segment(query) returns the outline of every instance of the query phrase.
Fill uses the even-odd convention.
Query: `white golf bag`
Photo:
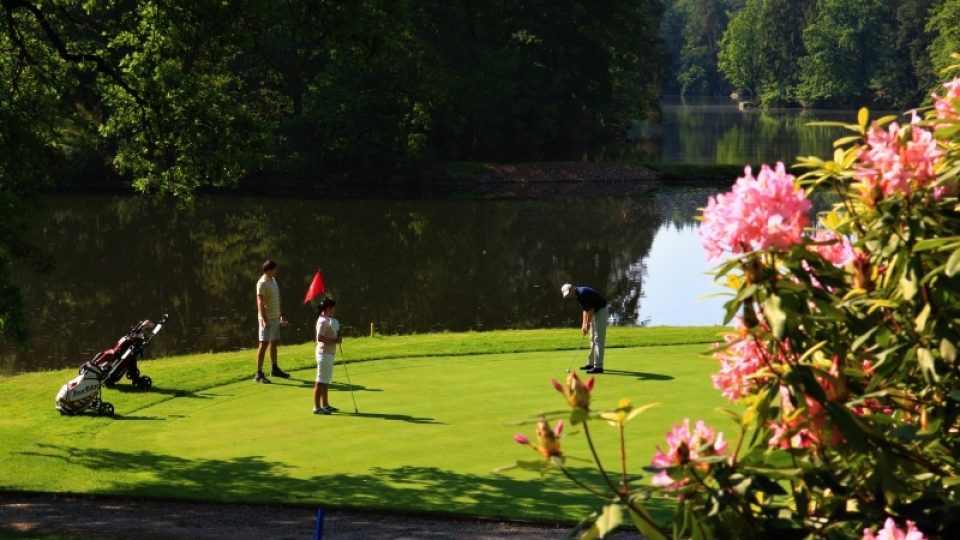
[[[81,366],[77,376],[63,385],[57,395],[56,400],[56,409],[63,415],[74,415],[94,408],[99,415],[113,416],[114,408],[112,404],[101,401],[101,393],[104,375],[103,368],[89,362]]]

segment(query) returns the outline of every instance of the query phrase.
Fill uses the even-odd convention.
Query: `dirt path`
[[[68,538],[126,539],[149,540],[189,538],[194,539],[228,539],[243,540],[282,539],[301,540],[313,538],[317,517],[316,509],[276,506],[234,505],[124,499],[0,493],[0,537],[28,538],[32,536],[64,535]],[[429,539],[433,540],[462,539],[492,540],[497,539],[552,539],[564,537],[570,530],[562,526],[471,520],[444,519],[358,512],[328,510],[324,512],[323,537],[329,539]],[[641,537],[634,533],[620,532],[607,538],[624,539]]]

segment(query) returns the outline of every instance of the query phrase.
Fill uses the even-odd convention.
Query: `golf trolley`
[[[78,376],[64,384],[58,393],[55,401],[57,410],[63,415],[73,415],[81,413],[87,410],[94,410],[97,414],[105,416],[113,416],[114,408],[112,404],[102,401],[101,394],[104,373],[102,369],[91,361],[84,364],[80,367]]]
[[[149,320],[143,320],[133,326],[127,334],[121,338],[113,348],[107,349],[97,354],[90,362],[102,368],[104,372],[104,378],[103,383],[108,387],[113,387],[125,374],[135,387],[148,390],[152,385],[152,379],[148,376],[141,375],[137,362],[143,358],[145,349],[162,328],[168,318],[168,314],[164,314],[158,323],[154,323]]]
[[[160,331],[169,316],[165,313],[158,323],[154,323],[149,320],[142,320],[131,328],[117,343],[114,347],[98,353],[92,359],[81,366],[77,376],[63,385],[56,397],[56,409],[63,415],[74,415],[92,409],[99,415],[111,416],[115,413],[113,405],[103,401],[101,395],[103,385],[111,387],[125,375],[136,388],[147,389],[153,385],[150,377],[141,375],[137,362],[144,357],[144,350]]]

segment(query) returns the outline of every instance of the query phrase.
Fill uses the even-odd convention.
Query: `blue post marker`
[[[323,536],[324,511],[324,507],[318,507],[317,513],[316,524],[315,529],[314,540],[322,540]]]

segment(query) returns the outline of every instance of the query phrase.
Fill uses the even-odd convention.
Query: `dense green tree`
[[[676,80],[680,93],[684,95],[715,95],[728,93],[729,87],[717,67],[721,38],[728,23],[728,14],[740,8],[743,0],[674,0],[669,7],[669,14],[666,20],[671,26],[664,34],[669,41],[673,65],[673,75]]]
[[[797,97],[807,106],[855,107],[859,104],[883,107],[891,106],[893,100],[889,94],[899,71],[890,72],[887,68],[896,65],[896,32],[893,26],[895,6],[892,0],[818,0],[816,19],[805,28],[803,36],[807,54],[800,59],[801,81],[797,90]]]
[[[411,165],[450,159],[533,159],[561,154],[569,147],[623,134],[634,119],[656,116],[665,63],[658,31],[663,6],[659,0],[629,2],[572,0],[547,3],[524,1],[490,3],[471,0],[407,2],[383,0],[232,0],[228,1],[144,0],[1,0],[0,5],[0,86],[0,203],[4,208],[0,247],[0,334],[22,340],[21,303],[9,271],[32,252],[20,241],[26,197],[52,182],[77,184],[87,178],[109,178],[140,190],[189,199],[199,187],[235,186],[238,182],[320,186],[332,178],[382,178]]]
[[[761,44],[764,38],[764,29],[762,25],[762,4],[754,0],[748,0],[742,9],[733,16],[722,37],[718,54],[718,67],[728,81],[734,85],[738,91],[746,96],[754,97],[759,94],[760,84],[764,74],[764,66],[761,60]]]
[[[935,5],[931,11],[931,16],[927,28],[934,36],[929,49],[930,58],[936,73],[958,62],[949,55],[960,52],[960,34],[957,30],[960,26],[960,3],[955,0],[935,0]],[[937,89],[938,93],[942,95],[942,89]],[[934,82],[940,79],[935,76]]]
[[[805,53],[801,34],[813,12],[814,4],[812,0],[791,1],[781,0],[746,0],[743,7],[731,20],[721,41],[721,49],[719,53],[721,71],[730,82],[737,86],[752,90],[767,105],[790,104],[796,102],[796,90],[799,79],[797,61]]]
[[[935,4],[935,0],[903,0],[897,3],[896,13],[897,29],[896,46],[899,57],[906,63],[900,71],[903,77],[903,90],[902,99],[896,100],[898,107],[904,108],[922,102],[929,90],[939,79],[936,74],[928,51],[933,39],[933,34],[925,28],[931,16],[931,7]]]

